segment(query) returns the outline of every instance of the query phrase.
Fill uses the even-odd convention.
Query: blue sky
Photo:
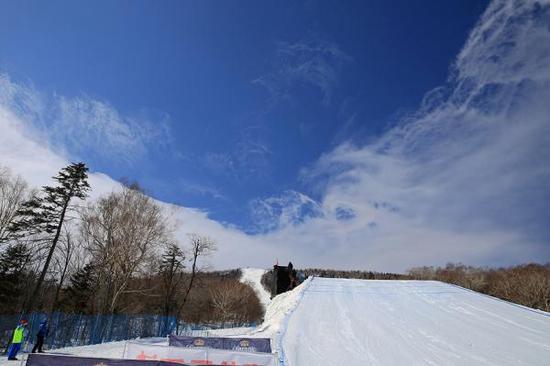
[[[110,1],[78,2],[0,1],[0,128],[0,163],[38,184],[63,162],[80,159],[88,162],[104,192],[112,188],[109,178],[137,180],[152,197],[180,206],[186,232],[205,231],[228,248],[246,250],[250,263],[265,266],[264,259],[293,257],[305,265],[403,270],[415,265],[443,264],[451,260],[488,266],[550,260],[550,230],[547,226],[547,204],[550,200],[550,110],[544,98],[550,98],[550,6],[547,1],[425,1],[274,2],[240,1]],[[219,255],[218,266],[241,266]]]
[[[213,218],[250,230],[249,201],[276,195],[289,188],[315,196],[314,190],[299,181],[299,172],[337,144],[348,139],[362,142],[381,134],[398,115],[417,108],[425,92],[445,81],[451,63],[487,3],[478,1],[373,2],[278,2],[274,3],[201,1],[148,2],[31,2],[2,2],[0,21],[0,69],[16,81],[29,81],[41,91],[72,97],[84,95],[107,103],[129,118],[149,120],[153,128],[166,128],[164,141],[151,141],[146,153],[124,160],[94,146],[83,148],[79,141],[67,147],[71,153],[88,162],[93,170],[105,172],[116,179],[123,177],[139,181],[154,197],[167,201],[208,210]]]

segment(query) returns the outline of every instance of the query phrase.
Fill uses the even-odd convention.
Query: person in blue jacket
[[[14,331],[12,341],[8,353],[8,360],[18,360],[16,357],[20,349],[25,337],[25,333],[26,327],[28,323],[25,319],[22,319],[17,326]]]
[[[36,336],[36,342],[32,350],[32,353],[36,353],[37,350],[40,353],[45,353],[42,349],[44,341],[44,338],[48,335],[49,331],[49,328],[47,318],[40,323],[39,329]]]

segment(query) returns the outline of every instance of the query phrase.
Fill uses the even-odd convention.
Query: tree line
[[[84,163],[73,163],[61,169],[53,178],[54,184],[37,189],[31,189],[23,179],[0,167],[0,314],[61,311],[88,314],[153,313],[176,317],[180,319],[210,322],[246,322],[259,320],[262,316],[261,306],[253,290],[240,282],[237,273],[206,275],[203,271],[202,259],[216,250],[216,242],[204,234],[190,233],[185,244],[175,237],[176,223],[158,202],[147,196],[137,184],[125,184],[119,189],[93,200],[89,199],[88,169]],[[236,290],[242,294],[242,299],[231,298],[227,293]]]
[[[436,280],[461,286],[466,288],[525,306],[550,312],[550,264],[540,264],[532,263],[503,268],[492,268],[468,266],[461,264],[454,264],[450,263],[443,267],[420,267],[411,269],[408,273],[411,279],[426,280]]]

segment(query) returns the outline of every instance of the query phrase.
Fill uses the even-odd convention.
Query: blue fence
[[[176,318],[157,315],[96,315],[66,314],[57,312],[49,315],[44,313],[34,313],[26,318],[29,323],[27,329],[23,351],[30,351],[35,341],[35,336],[42,320],[48,317],[50,331],[44,342],[44,349],[50,349],[97,344],[106,342],[127,340],[136,338],[165,337],[170,334],[175,334],[193,336],[208,336],[210,330],[224,328],[247,327],[254,327],[256,323],[224,323],[196,324],[177,322]],[[13,331],[20,319],[20,315],[0,315],[0,353],[5,353],[12,336]]]
[[[174,332],[177,324],[175,317],[166,317],[158,315],[90,315],[55,313],[49,315],[42,313],[34,313],[26,318],[29,323],[25,343],[22,350],[29,351],[35,341],[35,336],[41,321],[48,316],[50,333],[45,339],[44,345],[46,349],[50,349],[74,346],[88,345],[114,341],[133,339],[140,337],[164,337]],[[0,351],[5,352],[11,338],[13,330],[19,321],[20,315],[0,315]]]

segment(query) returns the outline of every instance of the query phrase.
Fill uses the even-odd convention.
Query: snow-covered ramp
[[[286,358],[284,363],[289,366],[312,365],[481,365],[548,365],[550,358],[550,314],[529,309],[502,301],[455,286],[433,281],[387,281],[314,278],[288,320],[282,341]]]

